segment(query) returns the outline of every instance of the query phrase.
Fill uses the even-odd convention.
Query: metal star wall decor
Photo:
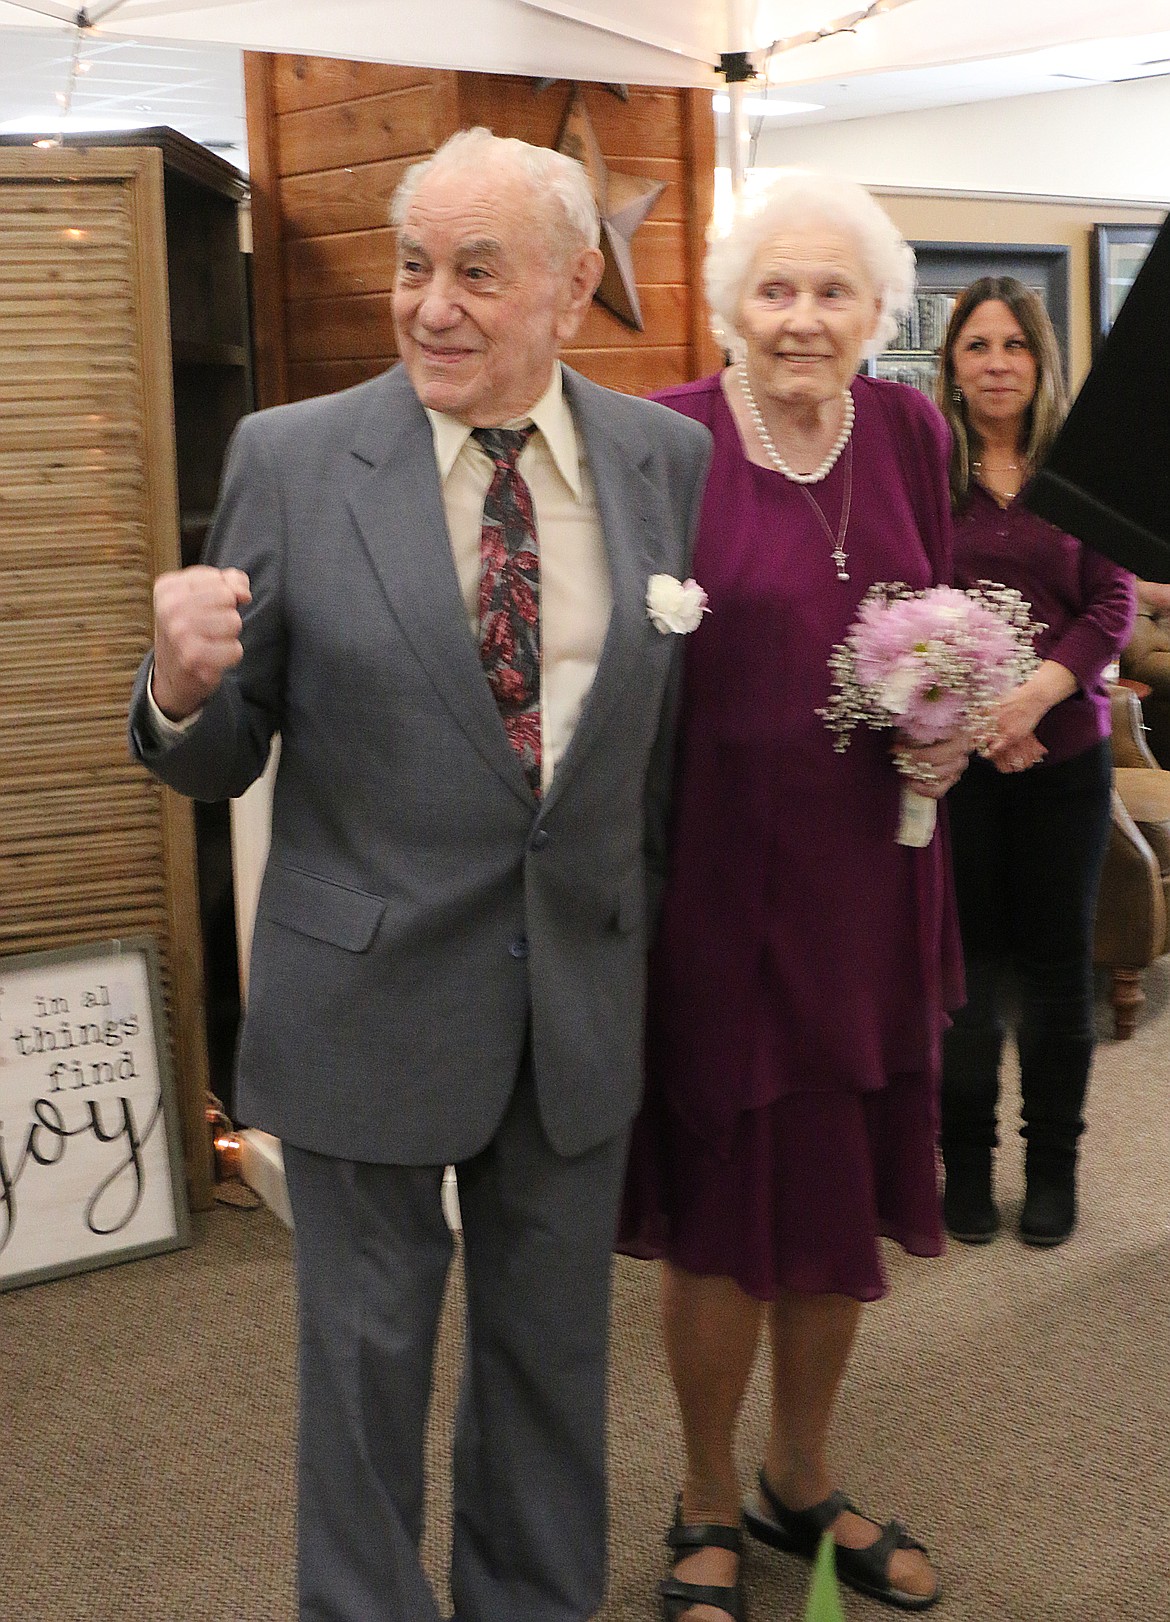
[[[629,102],[629,86],[622,83],[604,83],[603,88],[623,102]],[[561,81],[555,78],[539,78],[535,81],[536,93],[540,93]]]
[[[578,93],[574,93],[554,149],[582,162],[590,181],[601,219],[605,267],[596,300],[635,331],[644,329],[632,259],[632,239],[665,189],[666,183],[608,170],[585,105]]]

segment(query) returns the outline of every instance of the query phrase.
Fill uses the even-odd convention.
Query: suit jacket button
[[[521,960],[527,958],[529,951],[529,944],[526,936],[520,935],[512,939],[509,945],[509,952],[516,959]]]
[[[547,847],[551,840],[551,836],[546,829],[541,828],[535,831],[530,840],[530,849],[534,851],[540,851]]]

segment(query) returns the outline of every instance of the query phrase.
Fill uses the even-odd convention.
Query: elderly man
[[[157,581],[154,648],[139,674],[130,726],[138,756],[180,792],[211,799],[239,795],[263,768],[274,732],[282,736],[269,859],[258,908],[237,1091],[241,1116],[282,1138],[295,1227],[301,1324],[299,1583],[303,1622],[423,1622],[438,1615],[417,1557],[423,1505],[422,1445],[437,1322],[452,1246],[439,1201],[444,1164],[456,1165],[464,1234],[468,1343],[455,1442],[452,1589],[458,1622],[566,1622],[591,1616],[602,1600],[605,1558],[604,1397],[610,1251],[630,1120],[639,1099],[647,876],[659,864],[680,638],[647,613],[648,586],[678,596],[708,453],[706,432],[678,414],[594,386],[557,362],[587,310],[601,273],[597,217],[582,169],[558,153],[465,131],[409,173],[393,203],[399,253],[394,308],[402,365],[364,386],[245,419],[232,446],[206,563]]]

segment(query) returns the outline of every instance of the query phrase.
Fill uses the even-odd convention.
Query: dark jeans
[[[1014,980],[1023,1109],[1022,1132],[1030,1147],[1067,1159],[1075,1156],[1093,1051],[1094,1007],[1092,952],[1095,906],[1110,822],[1111,758],[1107,741],[1069,760],[1005,775],[976,758],[948,797],[956,885],[969,997],[944,1040],[941,1141],[948,1164],[966,1149],[985,1152],[997,1142],[997,1110],[1007,991]]]

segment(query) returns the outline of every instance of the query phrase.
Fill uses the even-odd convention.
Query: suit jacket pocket
[[[641,868],[636,876],[627,881],[619,893],[612,925],[620,935],[629,935],[645,929],[647,909],[644,878]]]
[[[307,872],[270,862],[265,877],[259,911],[269,919],[308,937],[326,942],[356,953],[364,952],[369,948],[386,909],[386,902],[382,897],[347,887]]]

